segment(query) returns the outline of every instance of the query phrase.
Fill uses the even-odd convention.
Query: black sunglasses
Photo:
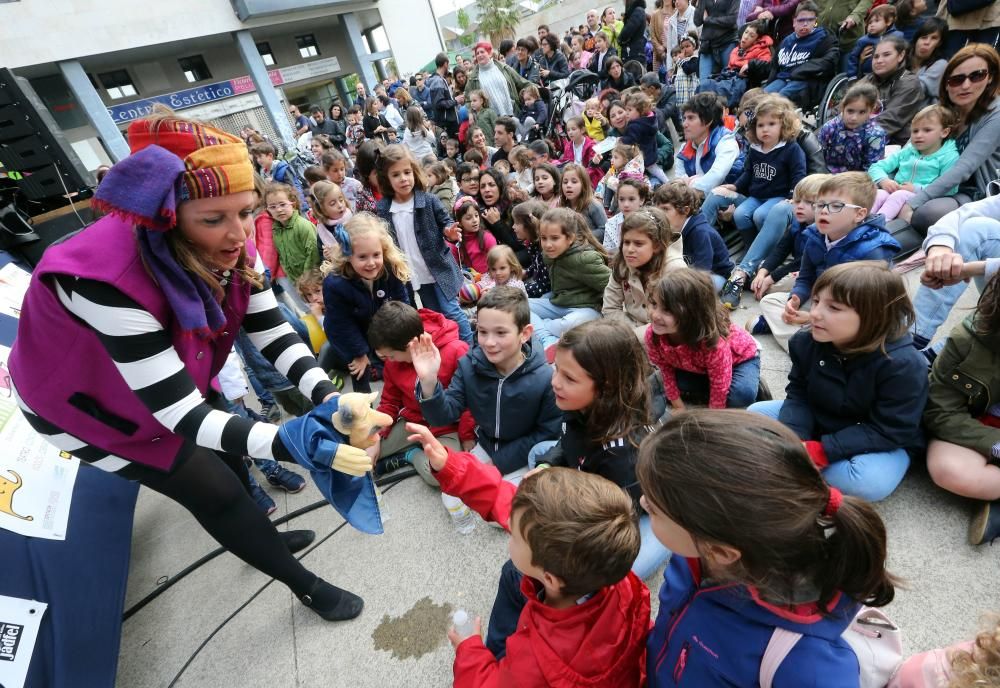
[[[972,83],[980,83],[989,77],[989,69],[981,69],[965,74],[955,74],[950,76],[945,80],[948,87],[957,87],[962,86],[967,79]]]

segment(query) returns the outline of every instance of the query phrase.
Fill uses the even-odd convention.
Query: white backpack
[[[903,657],[901,632],[884,613],[875,608],[863,607],[855,617],[842,636],[855,652],[859,663],[861,688],[885,688],[901,664]],[[802,634],[775,627],[761,662],[759,676],[760,688],[771,688],[775,674],[783,661],[801,638]]]

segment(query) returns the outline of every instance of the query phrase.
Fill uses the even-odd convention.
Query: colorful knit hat
[[[221,331],[225,323],[225,316],[209,285],[182,267],[177,261],[164,234],[176,225],[176,208],[179,201],[217,197],[254,190],[253,170],[245,143],[237,137],[206,125],[174,120],[138,120],[130,125],[128,132],[131,155],[115,164],[103,179],[94,196],[93,205],[103,212],[116,215],[135,224],[140,251],[185,332],[208,338]]]

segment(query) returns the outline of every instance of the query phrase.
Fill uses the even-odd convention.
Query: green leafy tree
[[[514,38],[516,30],[520,23],[521,10],[516,0],[479,0],[478,5],[479,19],[478,32],[487,36],[492,44],[497,45],[505,38]]]
[[[457,21],[459,28],[463,30],[463,35],[459,37],[459,41],[463,46],[468,47],[472,45],[475,41],[475,35],[469,31],[471,24],[471,18],[464,8],[460,8],[457,13]]]

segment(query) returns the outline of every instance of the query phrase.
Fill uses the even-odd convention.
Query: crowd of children
[[[485,639],[453,630],[456,685],[766,685],[761,679],[775,636],[798,633],[798,640],[767,672],[770,685],[858,685],[858,659],[842,636],[863,605],[882,607],[892,600],[897,582],[886,570],[886,529],[869,503],[887,498],[923,457],[937,485],[984,503],[969,532],[974,545],[1000,537],[1000,370],[998,261],[966,264],[962,277],[985,275],[990,280],[977,309],[948,338],[928,375],[928,357],[911,335],[916,313],[903,279],[891,266],[903,247],[885,223],[898,217],[908,221],[918,192],[945,176],[967,144],[963,114],[928,96],[905,112],[906,144],[893,148],[879,115],[901,104],[886,102],[886,67],[906,35],[919,39],[923,1],[867,4],[833,29],[826,23],[831,2],[762,2],[658,0],[650,72],[636,86],[618,58],[624,26],[611,7],[566,43],[588,53],[569,57],[600,75],[602,88],[550,137],[549,108],[537,84],[521,84],[532,72],[531,40],[518,41],[503,69],[455,101],[455,128],[414,102],[394,125],[380,99],[369,99],[340,146],[316,137],[317,168],[300,180],[267,142],[250,148],[264,182],[255,226],[261,255],[291,307],[320,318],[327,345],[317,348],[323,366],[364,392],[384,380],[379,410],[398,419],[369,451],[379,474],[412,464],[453,515],[468,507],[510,531],[511,561],[504,567]],[[914,665],[936,662],[938,678],[977,667],[995,677],[1000,637],[994,631],[958,651],[914,658],[899,671],[893,686],[943,686]],[[855,78],[831,120],[804,127],[803,108],[838,70]],[[761,378],[761,338],[771,336],[789,355],[791,368],[782,400],[774,400]],[[659,610],[651,630],[647,578],[666,563]],[[744,325],[730,318],[748,290],[763,315]],[[724,234],[731,223],[745,251],[737,264]],[[996,96],[1000,77],[988,68],[985,76],[964,75],[970,86],[989,78]],[[937,51],[920,48],[913,64],[923,72]],[[842,53],[846,33],[857,26],[865,32]],[[627,0],[626,18],[643,11],[644,0]],[[498,90],[509,117],[490,106]]]

